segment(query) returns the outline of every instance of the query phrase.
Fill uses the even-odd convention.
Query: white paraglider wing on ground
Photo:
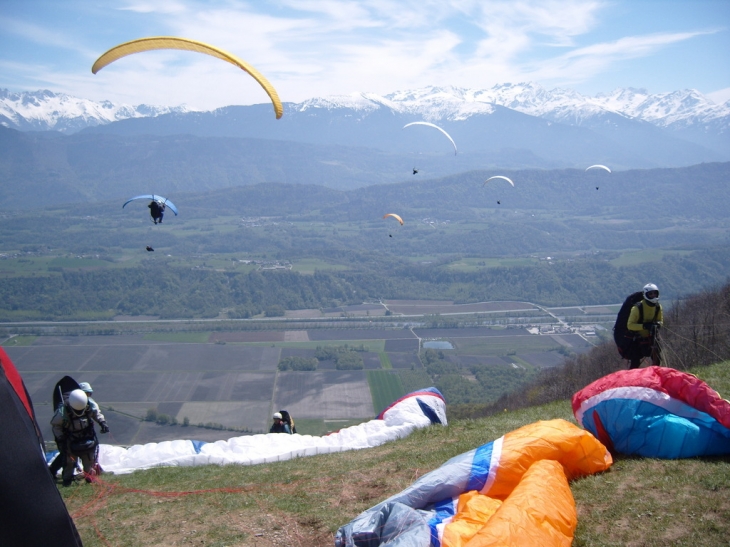
[[[100,444],[99,462],[105,472],[120,474],[161,466],[191,466],[215,464],[231,464],[252,465],[288,460],[294,458],[374,447],[396,439],[406,437],[416,429],[423,428],[435,423],[447,424],[444,398],[434,387],[407,395],[392,405],[382,413],[382,417],[320,437],[307,435],[273,433],[243,436],[210,443],[190,440],[179,440],[130,446],[129,448]]]

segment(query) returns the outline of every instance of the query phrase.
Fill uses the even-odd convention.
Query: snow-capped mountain
[[[506,84],[481,90],[459,88],[450,86],[398,91],[385,95],[364,92],[347,95],[312,98],[300,103],[288,103],[287,109],[302,112],[312,108],[329,110],[346,109],[368,112],[384,108],[400,113],[415,115],[432,122],[443,120],[460,121],[477,114],[491,114],[496,104],[526,114],[572,125],[580,125],[587,120],[607,113],[648,122],[659,127],[681,127],[725,121],[726,127],[730,114],[730,100],[720,106],[693,89],[651,95],[643,89],[622,88],[592,97],[582,95],[574,90],[557,88],[548,90],[535,83]],[[33,92],[12,93],[0,89],[0,122],[7,127],[23,130],[56,130],[71,133],[90,126],[100,125],[129,118],[153,117],[169,113],[183,113],[193,111],[185,106],[180,107],[115,104],[109,101],[97,102],[45,90]]]
[[[676,124],[706,123],[730,116],[730,101],[720,105],[715,104],[697,91],[692,89],[652,95],[641,89],[617,89],[610,93],[589,97],[572,90],[556,88],[549,91],[536,83],[501,84],[485,90],[466,89],[454,87],[430,87],[413,90],[404,90],[381,96],[370,93],[356,93],[350,95],[311,99],[291,107],[301,111],[313,107],[324,108],[351,108],[357,110],[372,110],[382,106],[401,113],[417,114],[430,121],[447,120],[457,121],[475,114],[491,113],[495,104],[526,114],[560,121],[568,119],[579,120],[606,113],[611,113],[648,122],[661,127],[666,127]]]
[[[480,90],[451,87],[429,87],[412,90],[404,90],[381,96],[370,93],[356,93],[351,95],[312,99],[288,107],[300,113],[313,108],[334,110],[346,108],[364,114],[383,109],[419,117],[433,123],[456,122],[464,121],[474,116],[493,114],[496,107],[502,107],[531,116],[570,126],[587,128],[606,136],[619,137],[619,133],[629,130],[635,139],[652,139],[652,127],[666,130],[675,137],[696,143],[730,157],[730,101],[718,106],[699,92],[691,89],[668,93],[650,94],[643,89],[622,88],[592,97],[583,95],[573,90],[556,88],[548,90],[536,83],[499,84],[489,89]]]
[[[448,86],[403,90],[384,95],[364,92],[338,96],[317,97],[298,103],[285,103],[285,117],[276,123],[269,120],[268,104],[223,107],[212,111],[192,111],[185,107],[117,105],[109,101],[96,102],[47,91],[12,93],[0,90],[0,125],[17,130],[55,130],[70,134],[86,129],[119,134],[179,134],[284,140],[314,144],[376,147],[381,149],[406,151],[399,131],[406,123],[420,119],[441,125],[463,144],[464,152],[488,149],[496,153],[497,147],[529,150],[539,156],[576,162],[575,153],[586,146],[586,155],[598,146],[619,165],[636,167],[686,164],[705,161],[726,161],[730,159],[730,101],[718,106],[694,89],[652,95],[644,90],[628,88],[590,97],[569,89],[549,89],[529,83],[501,84],[488,89],[468,89]]]
[[[29,92],[13,93],[0,89],[0,125],[24,131],[31,130],[55,130],[67,133],[73,133],[85,128],[130,118],[152,117],[173,112],[190,112],[186,106],[176,107],[141,105],[134,106],[115,104],[109,101],[98,102],[44,90]]]

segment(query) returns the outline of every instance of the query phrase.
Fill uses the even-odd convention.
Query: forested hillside
[[[342,256],[343,264],[350,260],[351,268],[337,271],[318,271],[313,276],[290,271],[252,271],[248,273],[167,265],[164,259],[144,262],[141,267],[101,268],[84,271],[52,271],[45,274],[6,277],[0,285],[0,318],[5,320],[110,318],[115,315],[150,315],[165,318],[193,318],[216,317],[222,313],[231,318],[242,318],[264,313],[281,315],[285,309],[325,308],[382,299],[447,299],[461,303],[500,300],[522,300],[550,306],[583,305],[622,301],[626,295],[650,280],[660,285],[666,298],[679,298],[701,287],[710,287],[724,282],[730,269],[730,247],[699,251],[689,255],[667,256],[661,261],[635,266],[617,267],[604,260],[586,259],[543,262],[532,265],[483,269],[471,272],[449,270],[448,264],[424,265],[401,263],[396,260],[365,255]]]

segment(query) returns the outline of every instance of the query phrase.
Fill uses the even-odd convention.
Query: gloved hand
[[[110,430],[107,424],[106,423],[102,423],[101,426],[101,433],[104,434],[109,433]]]

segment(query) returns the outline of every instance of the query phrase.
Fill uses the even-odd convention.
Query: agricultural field
[[[485,302],[470,304],[455,304],[451,301],[438,301],[388,300],[384,303],[393,314],[414,315],[438,314],[477,313],[521,311],[537,310],[538,308],[531,304],[523,302]]]
[[[418,355],[426,342],[436,342],[445,360],[458,365],[467,377],[472,365],[502,366],[506,370],[548,368],[560,364],[566,354],[586,352],[592,346],[584,336],[570,332],[534,334],[535,330],[515,326],[440,328],[413,325],[385,327],[363,320],[360,328],[298,328],[284,319],[287,327],[274,330],[190,331],[88,336],[13,336],[2,343],[24,378],[46,437],[52,438],[50,427],[52,389],[63,375],[90,382],[112,428],[111,443],[127,444],[187,438],[211,441],[245,434],[269,431],[271,413],[284,407],[294,415],[300,434],[321,434],[372,418],[395,399],[409,392],[434,385]],[[388,301],[388,307],[427,315],[434,313],[524,313],[526,317],[543,312],[528,303],[496,302],[459,306],[447,301]],[[318,347],[344,347],[354,348],[362,359],[363,370],[337,370],[335,360],[320,361],[316,371],[279,371],[278,362],[287,357],[314,358]],[[559,310],[596,317],[610,310],[610,306]],[[380,304],[365,304],[348,308],[347,313],[363,313]],[[152,412],[164,417],[163,424],[143,420]]]

